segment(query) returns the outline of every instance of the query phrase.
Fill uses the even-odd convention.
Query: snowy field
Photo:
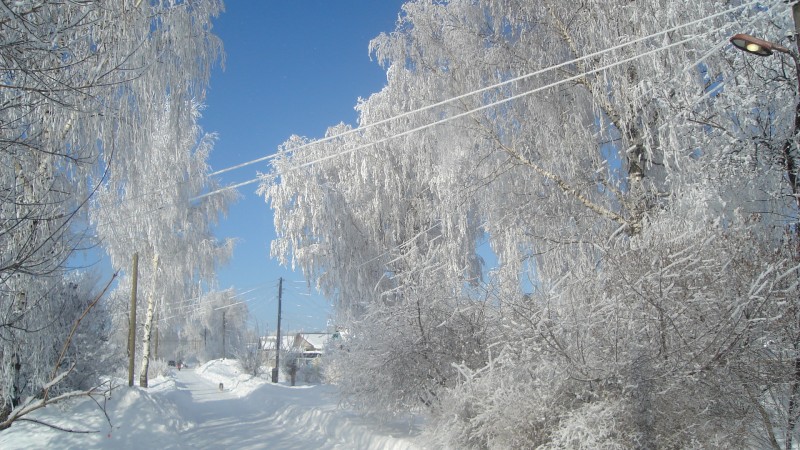
[[[406,421],[393,424],[380,424],[339,407],[335,387],[326,385],[292,387],[283,383],[271,384],[266,377],[256,378],[242,374],[233,360],[215,360],[193,370],[171,371],[168,376],[155,378],[148,389],[130,388],[121,380],[109,399],[80,399],[60,405],[51,405],[32,414],[31,418],[64,428],[92,433],[69,433],[28,422],[17,423],[10,429],[0,433],[0,449],[36,449],[47,448],[70,449],[104,448],[113,449],[197,448],[278,449],[408,449],[424,448],[416,441],[419,427]]]

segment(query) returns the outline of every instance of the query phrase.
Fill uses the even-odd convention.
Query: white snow
[[[151,380],[151,386],[146,389],[124,385],[116,388],[104,405],[110,424],[100,407],[105,402],[101,396],[95,400],[81,398],[48,407],[31,414],[31,418],[65,428],[95,432],[82,434],[59,431],[29,422],[19,422],[0,434],[0,449],[58,448],[63,449],[106,448],[110,449],[179,448],[294,449],[409,449],[423,448],[418,441],[419,425],[406,420],[390,424],[381,424],[340,407],[335,386],[321,385],[291,387],[283,383],[271,384],[267,377],[254,377],[242,373],[234,360],[214,360],[193,370],[172,371],[168,376]]]

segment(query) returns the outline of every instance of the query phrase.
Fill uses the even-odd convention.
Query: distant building
[[[312,360],[323,355],[328,341],[332,338],[332,333],[297,333],[293,335],[287,335],[281,336],[280,347],[282,352],[294,352],[299,353],[299,359],[307,361]],[[274,364],[277,339],[275,335],[262,337],[262,350],[267,354],[264,356]]]

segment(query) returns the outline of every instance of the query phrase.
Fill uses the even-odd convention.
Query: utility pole
[[[138,253],[134,253],[132,267],[132,283],[131,294],[130,317],[129,325],[128,346],[129,361],[128,368],[129,375],[128,378],[128,386],[132,388],[134,381],[135,343],[136,327],[136,301],[137,289],[138,267]]]
[[[272,383],[278,383],[279,366],[280,344],[281,339],[280,335],[281,317],[282,288],[282,276],[279,280],[278,305],[277,327],[276,342],[276,354],[275,367],[272,371]]]
[[[226,311],[223,311],[222,314],[222,358],[225,359],[225,326],[226,328],[225,317]]]

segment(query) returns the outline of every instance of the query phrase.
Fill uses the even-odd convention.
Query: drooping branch
[[[102,290],[84,310],[80,317],[74,323],[67,337],[54,367],[51,377],[51,382],[43,390],[43,397],[46,401],[48,397],[50,387],[52,386],[52,380],[56,380],[59,369],[68,349],[71,344],[75,332],[82,321],[97,304],[101,298],[105,295],[111,285],[118,275],[119,271],[118,271],[113,274],[111,278]]]
[[[525,157],[515,149],[499,142],[496,142],[502,149],[521,163],[531,168],[542,176],[552,181],[560,188],[562,192],[578,201],[590,210],[605,218],[613,221],[626,228],[630,234],[637,234],[641,229],[641,223],[638,221],[628,221],[622,216],[592,201],[577,189],[552,172],[546,170],[537,164]]]

